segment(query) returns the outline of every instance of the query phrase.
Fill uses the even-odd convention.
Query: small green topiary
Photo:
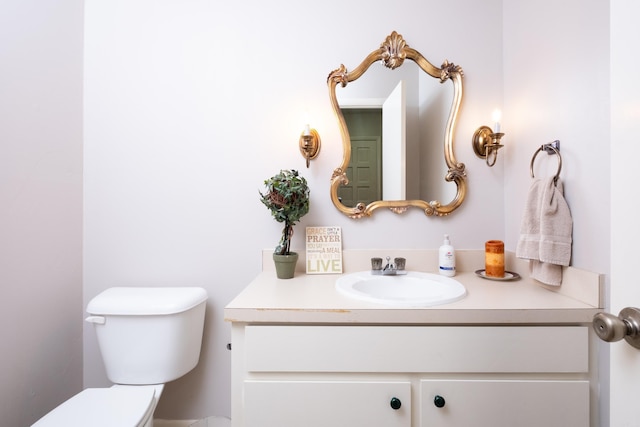
[[[275,220],[279,222],[284,222],[284,227],[281,239],[279,245],[275,248],[275,253],[279,255],[290,255],[290,250],[291,238],[293,234],[293,226],[305,215],[309,212],[309,195],[310,191],[305,178],[299,175],[296,170],[281,170],[279,173],[264,181],[265,186],[267,191],[264,193],[260,192],[261,201],[270,211]]]

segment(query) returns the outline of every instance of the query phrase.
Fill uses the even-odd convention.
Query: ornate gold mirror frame
[[[463,72],[461,68],[445,60],[440,69],[435,67],[417,51],[409,47],[401,35],[394,31],[385,40],[378,49],[372,52],[350,73],[342,63],[339,68],[330,73],[327,80],[331,104],[339,125],[343,143],[343,157],[341,165],[334,170],[331,180],[330,194],[333,203],[339,211],[352,218],[360,218],[371,215],[377,208],[386,207],[396,213],[402,213],[412,206],[422,209],[427,216],[444,216],[449,214],[462,204],[466,193],[466,180],[465,164],[456,162],[454,153],[453,134],[463,92],[462,81]],[[456,182],[457,192],[452,201],[444,206],[440,201],[406,200],[375,201],[368,204],[358,203],[354,208],[343,205],[338,196],[338,188],[349,183],[346,173],[351,157],[351,140],[345,119],[336,96],[336,87],[339,83],[343,87],[362,76],[373,63],[381,60],[384,66],[392,70],[401,66],[405,59],[413,60],[422,70],[432,77],[437,78],[443,83],[449,80],[453,83],[453,98],[445,129],[444,140],[444,157],[448,170],[444,179],[448,182]]]

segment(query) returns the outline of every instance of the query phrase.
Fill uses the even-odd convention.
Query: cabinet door
[[[411,386],[409,382],[345,381],[253,381],[249,380],[244,382],[244,427],[369,427],[373,426],[396,427],[411,427]]]
[[[459,427],[482,426],[537,427],[589,427],[589,381],[536,381],[530,380],[514,381],[470,380],[422,380],[421,385],[421,427]]]

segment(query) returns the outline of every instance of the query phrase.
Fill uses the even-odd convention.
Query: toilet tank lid
[[[114,287],[105,290],[93,298],[87,306],[87,313],[95,315],[162,315],[178,313],[186,311],[205,301],[208,296],[206,290],[200,287]]]

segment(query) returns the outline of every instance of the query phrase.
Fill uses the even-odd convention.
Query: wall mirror
[[[409,47],[401,35],[394,31],[351,72],[343,65],[329,74],[328,83],[331,104],[339,125],[342,138],[343,154],[342,162],[333,172],[330,191],[332,201],[338,210],[352,218],[368,217],[378,208],[387,208],[396,213],[403,213],[410,207],[421,208],[427,216],[443,216],[449,214],[462,204],[466,193],[466,179],[465,164],[456,162],[453,135],[462,97],[462,68],[445,60],[440,68],[434,66],[417,51]]]

